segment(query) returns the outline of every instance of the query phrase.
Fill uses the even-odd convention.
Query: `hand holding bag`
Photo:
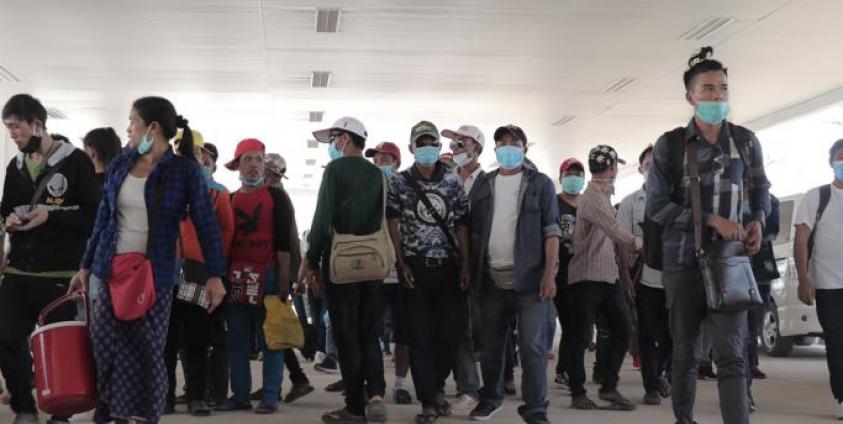
[[[747,255],[742,241],[727,241],[723,240],[715,242],[705,251],[702,246],[702,227],[701,194],[699,166],[695,141],[686,144],[686,154],[690,176],[690,187],[694,229],[695,252],[702,275],[705,288],[708,308],[711,312],[737,312],[762,305],[762,300],[752,271],[750,259]]]

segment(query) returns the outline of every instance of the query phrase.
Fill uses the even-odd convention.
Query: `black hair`
[[[643,163],[645,159],[648,154],[652,154],[654,150],[654,145],[650,144],[643,150],[639,156],[639,162],[638,160],[639,165],[643,164]]]
[[[147,126],[153,122],[158,122],[167,140],[174,138],[178,129],[183,129],[182,138],[178,147],[178,153],[184,158],[195,161],[193,135],[188,125],[188,120],[177,114],[175,108],[171,102],[163,97],[150,97],[138,98],[132,105]]]
[[[829,163],[835,162],[834,161],[835,157],[838,151],[842,149],[843,149],[843,139],[840,139],[835,142],[832,146],[829,152]]]
[[[98,160],[102,161],[103,165],[107,168],[112,160],[122,152],[122,144],[120,139],[113,128],[107,127],[94,129],[88,132],[83,139],[83,146],[92,148],[96,153]]]
[[[728,71],[721,62],[709,58],[709,56],[713,54],[713,47],[707,46],[700,49],[700,51],[691,57],[688,62],[689,69],[684,72],[683,76],[683,80],[686,90],[690,91],[696,76],[700,74],[712,71],[721,71],[726,75],[728,75]]]
[[[348,131],[340,130],[341,131],[346,134],[350,137],[353,144],[357,147],[361,149],[365,149],[365,145],[366,139],[358,135]]]
[[[28,94],[17,94],[9,99],[3,108],[2,113],[2,119],[6,119],[12,117],[25,121],[30,124],[37,119],[46,125],[47,117],[47,112],[44,106],[39,100]]]

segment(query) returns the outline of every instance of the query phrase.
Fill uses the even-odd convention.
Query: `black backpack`
[[[812,255],[814,247],[816,229],[830,200],[831,192],[831,184],[820,186],[819,195],[819,203],[815,220],[810,233],[808,243],[808,258],[810,259]]]
[[[683,204],[684,194],[681,181],[684,177],[685,145],[685,127],[678,127],[664,134],[668,146],[669,168],[669,179],[672,187],[671,200],[679,204]],[[648,267],[658,270],[663,270],[663,227],[651,219],[650,211],[645,208],[645,215],[644,222],[640,224],[643,230],[644,260]],[[752,140],[752,133],[746,128],[727,122],[730,133],[745,167],[751,166],[751,162],[753,145]]]

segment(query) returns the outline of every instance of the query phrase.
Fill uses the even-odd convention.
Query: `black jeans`
[[[558,350],[556,370],[557,374],[567,373],[568,368],[567,364],[567,360],[569,356],[570,344],[570,331],[568,327],[570,320],[570,311],[567,305],[567,297],[568,289],[567,278],[562,278],[560,273],[557,277],[557,293],[554,302],[557,312],[560,328],[560,341]]]
[[[229,367],[227,337],[227,328],[225,322],[224,308],[227,306],[224,302],[212,316],[209,352],[208,354],[207,387],[211,399],[220,402],[228,398],[229,388]]]
[[[605,315],[610,334],[604,361],[598,361],[602,383],[602,392],[616,389],[619,379],[618,374],[628,347],[630,327],[623,291],[619,284],[584,281],[568,286],[568,305],[570,312],[571,347],[568,360],[570,389],[573,398],[587,393],[584,385],[586,380],[584,356],[589,340],[590,329],[594,326],[597,315],[601,313]]]
[[[826,344],[827,360],[832,393],[837,402],[843,402],[843,289],[835,289],[829,290],[817,289],[816,294],[816,308],[819,321],[822,327]]]
[[[639,283],[637,287],[636,303],[639,323],[638,335],[642,365],[642,375],[645,392],[657,392],[661,388],[660,379],[669,369],[672,356],[673,345],[669,325],[669,316],[664,289],[653,288]]]
[[[176,368],[179,349],[183,348],[184,352],[182,363],[186,380],[188,402],[204,400],[206,394],[209,356],[208,351],[213,337],[215,315],[219,315],[219,311],[215,311],[213,315],[199,306],[174,299],[165,351],[165,358],[168,374],[169,385],[167,399],[172,404],[175,400],[176,378]]]
[[[6,274],[0,285],[0,367],[11,397],[11,409],[18,414],[38,414],[36,403],[32,395],[33,383],[32,361],[28,338],[34,330],[38,316],[44,308],[67,292],[69,279],[57,279],[33,277]],[[76,311],[71,305],[66,305],[50,315],[47,323],[75,319]]]
[[[323,272],[323,280],[327,282],[329,313],[335,341],[342,378],[344,383],[346,407],[353,414],[364,415],[365,406],[368,400],[367,395],[384,396],[386,387],[382,355],[377,332],[378,324],[382,317],[381,281],[372,281],[337,285],[328,281],[327,272]]]
[[[309,384],[309,380],[301,367],[297,356],[293,349],[286,349],[284,359],[285,366],[287,369],[291,383],[295,385]]]
[[[464,298],[461,294],[458,279],[459,272],[455,260],[447,260],[439,266],[408,257],[406,261],[412,272],[414,279],[414,289],[404,288],[403,297],[407,322],[412,375],[418,398],[423,407],[435,407],[437,395],[444,389],[446,379],[454,366],[458,344],[463,331],[457,323],[464,321],[459,319]]]

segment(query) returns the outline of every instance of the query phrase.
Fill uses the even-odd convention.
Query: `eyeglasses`
[[[455,139],[450,143],[450,147],[452,150],[457,149],[463,149],[470,145],[468,144],[471,143],[475,143],[473,139],[465,137]]]

